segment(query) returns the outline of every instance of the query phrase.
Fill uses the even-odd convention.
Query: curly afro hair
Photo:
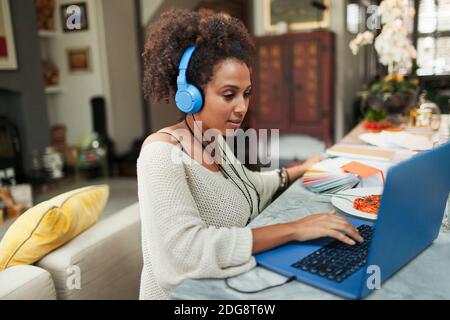
[[[248,31],[240,20],[221,14],[215,14],[210,11],[196,12],[179,9],[172,9],[161,14],[159,20],[149,26],[148,37],[143,53],[144,63],[144,81],[143,85],[144,95],[147,100],[164,101],[168,103],[170,98],[174,98],[177,88],[176,79],[178,75],[178,68],[182,55],[189,46],[196,45],[196,50],[190,61],[187,73],[187,81],[203,90],[206,84],[212,79],[214,68],[218,63],[226,59],[233,58],[243,62],[251,69],[253,56],[255,49],[253,41]]]

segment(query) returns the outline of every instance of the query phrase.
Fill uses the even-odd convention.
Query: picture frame
[[[85,31],[89,30],[87,3],[85,2],[75,2],[77,3],[64,4],[60,5],[61,24],[63,32],[78,32]],[[72,6],[76,6],[79,7],[80,11],[80,28],[70,29],[67,23],[67,22],[70,17],[71,13],[67,13],[67,9]]]
[[[325,8],[322,10],[312,5],[311,1],[285,0],[264,0],[264,27],[267,32],[277,32],[278,30],[277,24],[287,24],[289,30],[307,30],[327,28],[330,26],[330,0],[316,1]]]
[[[18,68],[17,61],[15,45],[10,8],[9,0],[0,0],[0,70],[15,70]]]
[[[82,47],[78,48],[69,48],[65,50],[67,55],[69,72],[72,73],[83,73],[92,72],[91,51],[90,47]]]

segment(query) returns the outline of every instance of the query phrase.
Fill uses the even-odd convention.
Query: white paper
[[[416,151],[421,151],[428,150],[432,149],[433,145],[434,135],[424,135],[408,133],[403,131],[397,132],[393,132],[383,131],[379,133],[366,133],[359,135],[360,139],[365,142],[383,148],[404,149]]]

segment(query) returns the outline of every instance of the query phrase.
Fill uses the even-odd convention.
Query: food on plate
[[[379,209],[381,197],[381,195],[368,195],[370,196],[365,196],[357,198],[354,200],[353,205],[354,209],[370,214],[377,214]]]

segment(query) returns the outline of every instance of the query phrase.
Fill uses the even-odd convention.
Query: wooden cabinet
[[[252,81],[254,92],[251,100],[250,111],[250,126],[257,129],[280,129],[280,134],[287,133],[307,134],[321,139],[328,145],[333,144],[334,78],[334,34],[325,30],[306,33],[296,33],[273,36],[255,37],[256,49],[255,69],[252,74]]]

